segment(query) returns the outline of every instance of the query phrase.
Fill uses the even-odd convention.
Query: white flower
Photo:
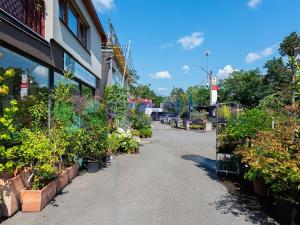
[[[125,132],[123,128],[118,128],[117,131],[119,134],[124,134]]]

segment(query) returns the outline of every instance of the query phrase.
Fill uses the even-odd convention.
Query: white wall
[[[102,41],[94,24],[82,0],[75,0],[82,13],[87,21],[90,28],[88,36],[88,51],[83,47],[66,26],[59,18],[59,5],[58,0],[45,0],[46,4],[46,12],[45,33],[45,37],[49,42],[52,38],[58,43],[65,49],[76,59],[84,66],[93,72],[97,76],[101,79],[101,66],[102,58],[101,49]]]

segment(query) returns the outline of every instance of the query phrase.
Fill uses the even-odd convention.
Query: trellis
[[[0,0],[0,8],[25,25],[43,37],[44,37],[45,33],[45,5],[44,0]]]

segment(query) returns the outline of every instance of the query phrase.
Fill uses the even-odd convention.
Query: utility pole
[[[204,53],[206,57],[206,64],[207,80],[207,84],[209,85],[207,85],[211,90],[211,82],[212,72],[209,71],[209,57],[211,53],[211,52],[207,50],[208,51],[204,51],[206,52]]]
[[[129,54],[130,53],[131,39],[129,39],[129,43],[128,43],[126,56],[125,63],[124,71],[122,81],[122,87],[124,87],[125,76],[126,74],[128,60]]]

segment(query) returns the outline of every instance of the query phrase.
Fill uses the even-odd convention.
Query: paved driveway
[[[260,211],[254,198],[253,202],[249,196],[243,197],[238,194],[229,194],[226,184],[216,181],[214,169],[215,147],[215,133],[198,133],[191,131],[178,130],[172,129],[165,125],[154,123],[154,135],[150,143],[144,145],[141,149],[141,154],[135,155],[122,155],[112,161],[111,165],[96,174],[85,174],[76,178],[55,200],[40,213],[24,213],[20,212],[12,218],[4,222],[3,225],[199,225],[204,224],[219,225],[266,224],[275,224]]]

